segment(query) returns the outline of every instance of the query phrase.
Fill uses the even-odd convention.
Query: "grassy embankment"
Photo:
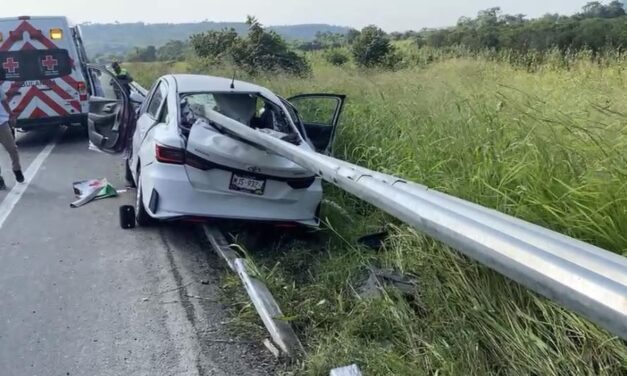
[[[350,95],[336,147],[336,156],[373,169],[391,173],[522,218],[627,256],[627,61],[618,58],[602,66],[584,61],[572,61],[567,71],[548,64],[532,73],[489,60],[458,58],[396,72],[362,72],[351,67],[335,68],[316,61],[312,78],[264,77],[255,80],[284,95],[306,92],[333,91]],[[329,226],[312,242],[278,241],[253,255],[262,278],[266,280],[308,348],[308,356],[295,372],[306,375],[326,375],[330,367],[357,361],[368,375],[487,374],[586,375],[627,373],[627,345],[592,324],[386,216],[339,190],[328,188],[324,216]],[[369,265],[388,268],[416,276],[419,284],[413,304],[391,291],[379,300],[360,300],[354,292]],[[377,252],[355,246],[355,238],[392,223],[396,226],[384,250]],[[167,71],[196,70],[190,64],[173,66],[132,67],[139,79],[148,82]],[[251,308],[242,296],[240,307],[242,317],[252,318]]]

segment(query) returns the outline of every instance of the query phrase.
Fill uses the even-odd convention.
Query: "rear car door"
[[[103,67],[93,66],[88,66],[89,79],[92,92],[89,100],[88,133],[91,143],[99,150],[110,153],[119,153],[125,150],[133,131],[135,115],[127,92],[114,76]]]
[[[289,103],[296,109],[299,117],[305,129],[306,134],[317,152],[329,155],[332,151],[333,144],[340,118],[344,105],[346,99],[346,95],[321,93],[314,94],[303,94],[288,98]]]

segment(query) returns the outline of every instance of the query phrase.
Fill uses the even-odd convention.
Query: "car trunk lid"
[[[262,181],[271,180],[285,181],[296,186],[301,182],[305,183],[315,177],[305,169],[284,157],[268,152],[234,137],[220,132],[214,127],[203,121],[198,121],[191,129],[187,140],[185,160],[187,173],[191,184],[197,189],[217,188],[212,180],[211,171],[218,170],[226,171],[232,173],[232,181],[228,189],[237,191],[239,185],[250,185],[249,189],[242,187],[241,191],[258,194],[262,191]],[[245,182],[241,179],[251,179]]]

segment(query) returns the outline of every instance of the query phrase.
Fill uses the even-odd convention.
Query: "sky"
[[[56,0],[1,0],[0,17],[27,15],[66,15],[75,23],[92,22],[144,22],[149,23],[166,22],[173,23],[203,21],[244,21],[247,14],[256,16],[264,25],[282,25],[308,23],[324,23],[359,28],[373,23],[388,31],[418,30],[424,27],[438,27],[454,25],[461,16],[474,16],[480,10],[500,5],[505,13],[514,14],[522,13],[532,17],[550,13],[573,14],[590,0],[178,0],[106,0],[102,1]]]

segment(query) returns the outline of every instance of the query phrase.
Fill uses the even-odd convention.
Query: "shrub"
[[[350,60],[348,56],[343,52],[337,49],[333,49],[325,52],[324,56],[325,60],[331,64],[336,66],[340,66],[344,65]]]
[[[365,67],[390,67],[390,63],[398,61],[398,58],[393,57],[396,53],[396,49],[391,43],[389,38],[383,30],[373,25],[364,28],[354,42],[352,49],[352,53],[356,63],[360,66]]]

